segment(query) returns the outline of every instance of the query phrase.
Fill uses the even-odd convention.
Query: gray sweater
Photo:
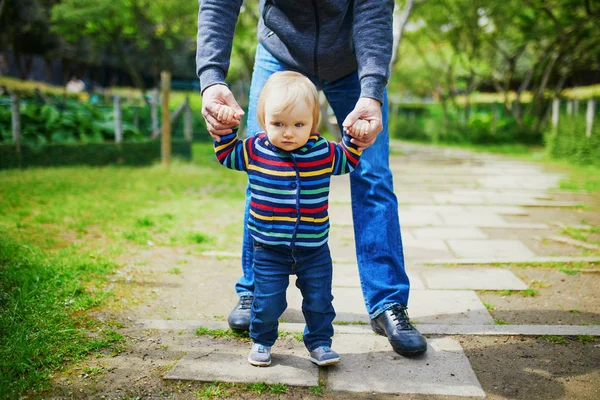
[[[274,56],[292,69],[326,80],[334,80],[345,76],[357,70],[361,84],[361,97],[373,98],[383,102],[383,92],[389,76],[389,63],[391,58],[393,38],[392,28],[394,0],[260,0],[260,19],[257,32],[259,41]],[[199,0],[197,47],[196,63],[202,91],[212,85],[225,82],[229,66],[235,27],[243,0]]]

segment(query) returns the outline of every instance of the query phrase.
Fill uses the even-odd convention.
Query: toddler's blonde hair
[[[257,107],[257,117],[262,128],[266,131],[265,122],[265,109],[267,98],[276,92],[281,95],[281,102],[274,111],[276,113],[287,111],[300,101],[305,101],[308,106],[313,110],[313,125],[310,132],[315,132],[319,123],[320,113],[318,94],[315,85],[305,76],[297,72],[291,71],[281,71],[273,74],[269,77],[262,90],[259,97]]]

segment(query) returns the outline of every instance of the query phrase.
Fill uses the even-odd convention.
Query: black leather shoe
[[[228,323],[231,329],[238,331],[248,331],[250,324],[250,313],[253,299],[253,295],[247,295],[245,296],[241,296],[236,306],[231,312],[228,317]]]
[[[375,318],[371,320],[371,327],[378,335],[387,336],[390,343],[395,352],[405,356],[416,356],[425,353],[427,349],[427,344],[425,339],[410,323],[406,307],[399,305],[395,305],[379,315]]]

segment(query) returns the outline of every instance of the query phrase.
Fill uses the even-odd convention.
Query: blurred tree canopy
[[[504,105],[522,125],[533,118],[538,125],[543,123],[548,109],[545,99],[571,85],[600,82],[600,4],[591,0],[397,0],[396,18],[406,19],[405,29],[398,49],[398,58],[393,65],[390,91],[420,97],[434,96],[446,107],[457,108],[457,95],[466,100],[461,112],[469,113],[469,94],[478,91],[496,91],[504,94]],[[156,84],[161,70],[169,70],[182,79],[195,79],[195,48],[198,2],[187,0],[0,0],[0,51],[10,49],[18,60],[21,77],[27,77],[28,64],[33,56],[70,60],[90,65],[108,65],[126,71],[137,88]],[[247,0],[243,4],[237,26],[228,80],[249,82],[256,48],[256,25],[259,19],[258,0]],[[524,105],[522,95],[527,92],[533,94],[533,100]]]
[[[539,131],[549,115],[547,98],[558,95],[567,83],[576,84],[584,74],[593,75],[600,82],[600,6],[597,2],[586,0],[511,0],[495,1],[473,0],[426,0],[414,8],[409,20],[400,50],[400,61],[395,65],[391,90],[426,96],[432,94],[441,102],[445,110],[450,106],[458,110],[457,95],[463,95],[464,103],[461,108],[465,113],[469,113],[469,95],[476,90],[491,89],[504,94],[504,105],[507,112],[512,113],[520,125],[530,122],[530,128]],[[534,98],[525,107],[520,96],[528,90]]]

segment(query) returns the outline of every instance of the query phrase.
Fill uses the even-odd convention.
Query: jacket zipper
[[[295,247],[295,243],[297,232],[301,218],[300,207],[300,196],[301,188],[299,171],[299,167],[295,158],[293,154],[290,154],[295,167],[296,179],[297,183],[296,204],[296,216],[297,218],[294,229],[291,243],[290,247],[293,248]]]
[[[315,18],[316,28],[315,30],[316,34],[315,38],[314,57],[314,75],[318,77],[318,61],[317,57],[318,55],[319,37],[320,33],[319,14],[316,0],[312,0],[313,5]]]

